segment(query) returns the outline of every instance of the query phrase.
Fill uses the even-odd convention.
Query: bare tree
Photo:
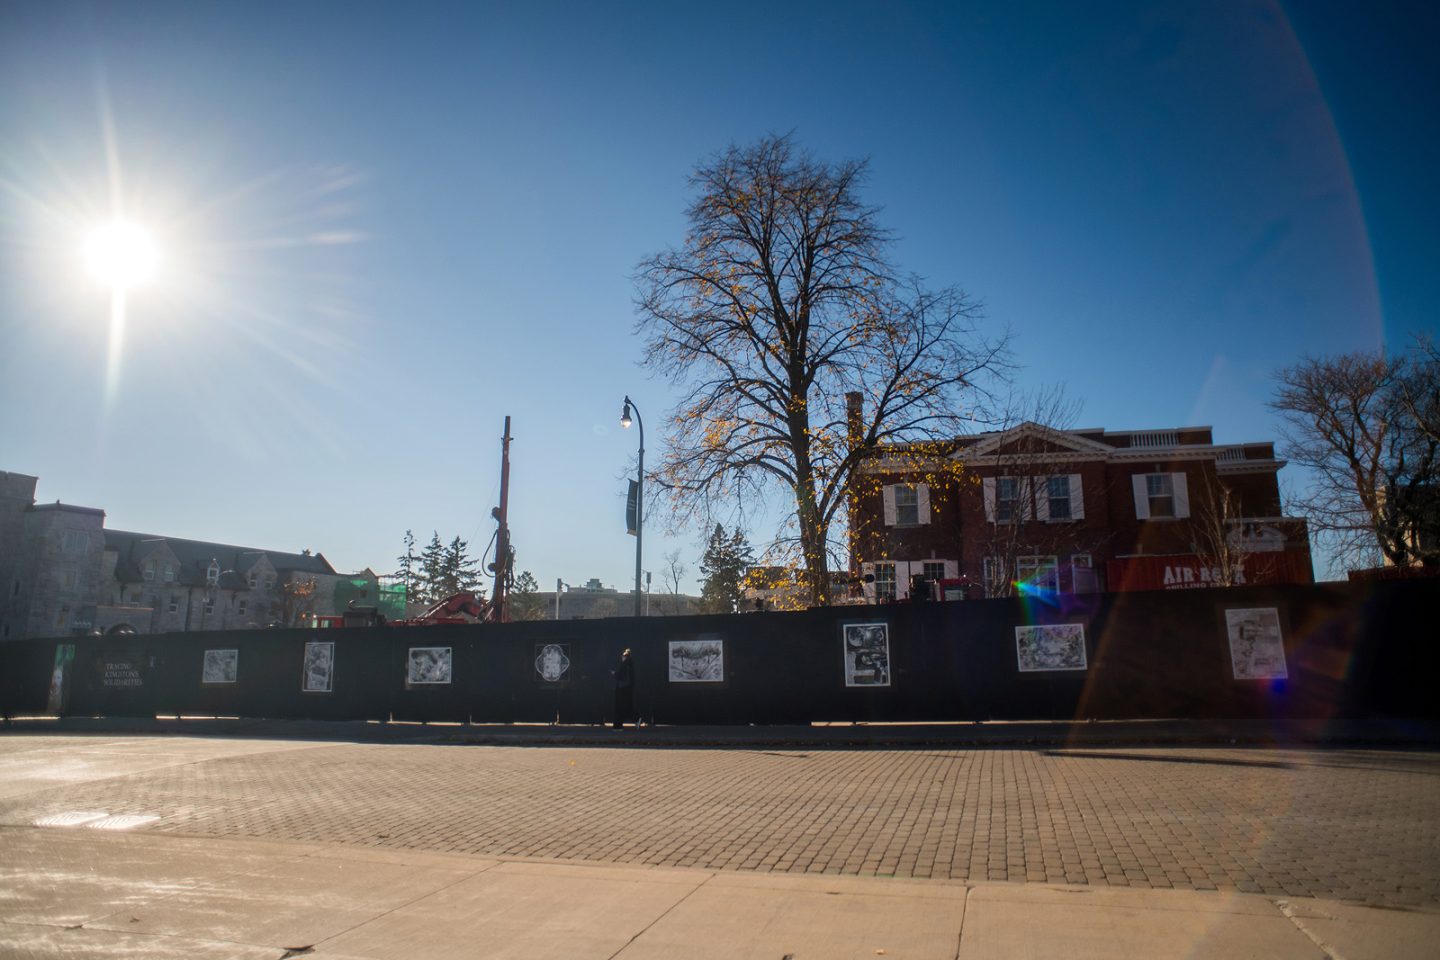
[[[957,433],[967,408],[985,401],[980,381],[1003,368],[1005,337],[987,338],[978,330],[978,307],[956,288],[928,292],[915,281],[901,281],[885,256],[890,237],[858,195],[867,167],[862,162],[824,163],[801,152],[788,136],[770,136],[750,146],[733,146],[701,165],[689,179],[696,196],[687,211],[689,226],[683,244],[644,261],[637,272],[639,329],[647,338],[645,363],[652,371],[671,377],[687,391],[666,424],[668,447],[653,475],[680,519],[709,519],[739,498],[781,492],[792,506],[812,603],[829,600],[828,545],[831,525],[845,504],[847,483],[859,463],[880,444],[942,441]],[[854,390],[865,397],[865,422],[849,426],[844,395]]]
[[[1399,382],[1398,398],[1403,410],[1410,420],[1416,433],[1434,442],[1440,442],[1440,352],[1430,337],[1417,337],[1412,349],[1409,368]]]
[[[1273,558],[1248,550],[1240,536],[1242,513],[1239,496],[1207,472],[1204,476],[1204,484],[1199,497],[1192,499],[1193,514],[1190,521],[1191,549],[1204,567],[1204,573],[1215,587],[1225,587],[1254,582],[1269,572],[1274,565]]]
[[[1304,361],[1277,373],[1278,391],[1271,405],[1285,420],[1286,456],[1312,471],[1312,484],[1297,503],[1316,531],[1331,542],[1341,560],[1354,564],[1376,545],[1385,558],[1399,566],[1436,560],[1436,486],[1440,479],[1440,438],[1426,429],[1426,415],[1435,415],[1438,364],[1418,350],[1416,359],[1361,352]]]
[[[664,567],[662,571],[662,583],[672,595],[679,593],[680,582],[687,570],[687,566],[680,561],[681,551],[677,549],[664,555]]]

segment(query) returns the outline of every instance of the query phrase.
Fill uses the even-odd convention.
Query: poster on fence
[[[236,683],[238,678],[238,649],[206,649],[204,653],[202,673],[202,684],[227,684]]]
[[[668,641],[668,676],[670,682],[711,682],[718,683],[724,681],[724,641],[719,635],[705,634],[689,639]]]
[[[47,714],[54,716],[63,715],[68,705],[76,644],[57,644],[47,701]]]
[[[890,671],[888,637],[888,623],[847,623],[842,626],[842,640],[844,661],[845,683],[846,687],[873,687],[890,685]]]
[[[1261,679],[1285,679],[1288,675],[1277,608],[1251,608],[1247,609],[1227,609],[1225,613],[1233,677],[1238,680]]]
[[[334,642],[306,642],[304,650],[304,663],[302,677],[302,692],[333,692]]]
[[[569,654],[571,646],[567,643],[548,643],[535,645],[535,668],[537,676],[543,683],[561,683],[567,679],[571,663]]]
[[[407,684],[450,684],[452,677],[452,647],[411,647],[408,656]]]
[[[1073,670],[1083,671],[1088,669],[1083,624],[1046,624],[1015,627],[1018,668],[1022,672],[1066,671]]]

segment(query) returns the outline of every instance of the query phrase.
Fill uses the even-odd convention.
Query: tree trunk
[[[812,486],[807,484],[797,489],[797,518],[799,523],[801,544],[810,594],[810,603],[812,607],[829,605],[830,597],[826,547],[826,531],[819,515]]]

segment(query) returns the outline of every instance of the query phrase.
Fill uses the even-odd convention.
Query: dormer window
[[[163,572],[163,578],[165,582],[173,582],[176,578],[176,570],[174,565],[168,562],[164,565]]]
[[[257,585],[257,577],[252,573],[248,578],[248,586],[253,590]]]
[[[220,568],[217,560],[212,560],[206,571],[206,583],[210,586],[214,586],[218,584],[220,573]]]
[[[143,571],[142,575],[144,580],[148,582],[156,580],[156,570],[157,566],[155,560],[146,560],[143,566]]]

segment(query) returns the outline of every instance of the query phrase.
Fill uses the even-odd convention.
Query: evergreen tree
[[[741,595],[741,583],[746,570],[753,562],[753,551],[739,528],[727,535],[722,525],[717,523],[705,546],[699,565],[703,578],[700,603],[701,611],[707,613],[731,613],[737,610]]]
[[[432,539],[420,556],[420,570],[417,582],[417,600],[427,603],[433,603],[450,595],[454,590],[446,592],[445,559],[445,549],[436,532],[432,532]]]
[[[468,543],[457,535],[445,549],[443,557],[444,580],[446,592],[436,599],[442,599],[459,592],[476,590],[482,580],[474,559],[468,555]]]
[[[510,596],[510,605],[511,619],[517,621],[526,621],[544,619],[544,603],[538,594],[539,586],[534,576],[527,570],[520,573],[515,579]]]
[[[412,530],[407,529],[404,539],[405,553],[397,559],[399,566],[395,576],[400,579],[405,589],[407,602],[420,599],[422,587],[422,579],[421,556],[415,552],[415,540]]]

